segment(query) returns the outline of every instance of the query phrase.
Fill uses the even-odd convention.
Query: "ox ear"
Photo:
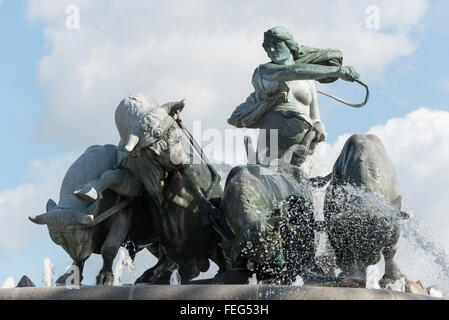
[[[51,199],[50,198],[47,202],[46,207],[46,211],[48,212],[55,208],[56,206],[57,208],[57,204]]]
[[[402,196],[398,196],[394,201],[393,199],[393,206],[399,210],[402,208]]]
[[[173,115],[177,113],[182,111],[185,105],[185,99],[182,100],[177,102],[170,102],[163,105],[161,107],[166,109],[166,110],[169,115]]]

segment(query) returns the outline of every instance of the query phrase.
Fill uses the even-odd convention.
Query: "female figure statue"
[[[246,101],[235,110],[228,123],[237,127],[255,128],[266,129],[260,131],[258,140],[257,163],[266,162],[262,159],[279,159],[294,145],[303,145],[312,151],[318,143],[325,140],[327,136],[325,128],[320,119],[317,97],[317,88],[314,80],[324,83],[332,82],[340,78],[346,81],[355,81],[360,77],[353,67],[342,67],[342,54],[339,50],[331,49],[322,50],[298,45],[288,28],[277,26],[265,32],[263,46],[271,62],[259,66],[254,72],[252,82],[255,90]],[[270,141],[270,131],[274,129],[278,129],[277,154],[270,154],[270,149],[277,150],[269,145],[275,142]],[[297,165],[301,164],[305,157],[294,154],[291,163]]]

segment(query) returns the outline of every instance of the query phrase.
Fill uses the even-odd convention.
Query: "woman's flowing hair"
[[[275,39],[280,40],[284,42],[289,49],[293,56],[294,60],[298,60],[301,56],[299,43],[294,40],[292,33],[288,29],[284,27],[279,26],[270,29],[264,33],[264,41],[262,45],[267,52],[271,43]]]

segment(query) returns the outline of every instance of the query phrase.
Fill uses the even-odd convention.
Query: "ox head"
[[[121,138],[120,148],[130,154],[143,152],[166,169],[172,170],[177,168],[188,161],[188,152],[182,142],[182,134],[174,119],[182,110],[184,106],[184,101],[169,103],[159,106],[152,98],[145,95],[139,94],[140,95],[129,96],[122,100],[116,111],[115,116],[116,125]]]
[[[94,216],[99,213],[101,201],[97,200],[85,210],[79,210],[68,208],[60,208],[53,200],[49,199],[46,208],[46,213],[36,216],[28,217],[33,222],[42,225],[47,225],[51,239],[57,244],[62,246],[65,251],[70,255],[73,260],[78,261],[82,261],[89,257],[93,250],[93,239],[92,235],[93,229],[88,227],[92,223]]]

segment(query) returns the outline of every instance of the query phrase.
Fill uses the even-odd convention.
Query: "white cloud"
[[[32,162],[27,174],[27,182],[13,189],[0,191],[0,220],[4,222],[0,224],[0,250],[10,251],[11,252],[31,245],[37,237],[44,234],[48,235],[46,229],[40,228],[28,220],[28,216],[44,213],[47,200],[52,197],[57,202],[59,198],[59,189],[65,173],[71,163],[75,159],[74,154],[70,153],[54,159],[39,159]]]
[[[417,46],[408,32],[419,25],[426,8],[426,0],[376,1],[358,1],[348,6],[347,2],[324,0],[319,3],[306,1],[247,1],[136,1],[30,0],[27,12],[30,20],[44,23],[43,32],[49,51],[41,60],[38,72],[40,81],[48,93],[48,102],[38,133],[41,138],[75,143],[116,143],[118,139],[112,114],[120,100],[129,93],[148,92],[161,102],[187,97],[188,104],[183,116],[188,125],[195,119],[200,119],[210,127],[223,129],[230,114],[252,91],[250,80],[254,68],[267,60],[261,45],[264,30],[276,25],[284,25],[290,28],[300,43],[320,47],[335,47],[344,51],[346,63],[356,66],[362,73],[364,79],[379,76],[390,63],[413,52]],[[65,6],[75,3],[80,9],[80,30],[65,29]],[[366,6],[373,3],[379,6],[380,31],[366,29]]]
[[[9,277],[3,282],[2,289],[14,288],[16,287],[16,283],[14,278],[13,277]],[[1,0],[0,0],[0,4],[1,4]]]
[[[441,243],[449,253],[449,243],[446,239],[449,228],[449,217],[446,213],[449,206],[449,186],[447,182],[449,178],[449,112],[421,108],[402,118],[391,119],[385,125],[373,127],[370,132],[379,136],[384,143],[388,153],[396,167],[399,181],[399,187],[403,194],[406,210],[411,210],[416,213],[417,219],[434,230],[433,236],[442,242]]]

